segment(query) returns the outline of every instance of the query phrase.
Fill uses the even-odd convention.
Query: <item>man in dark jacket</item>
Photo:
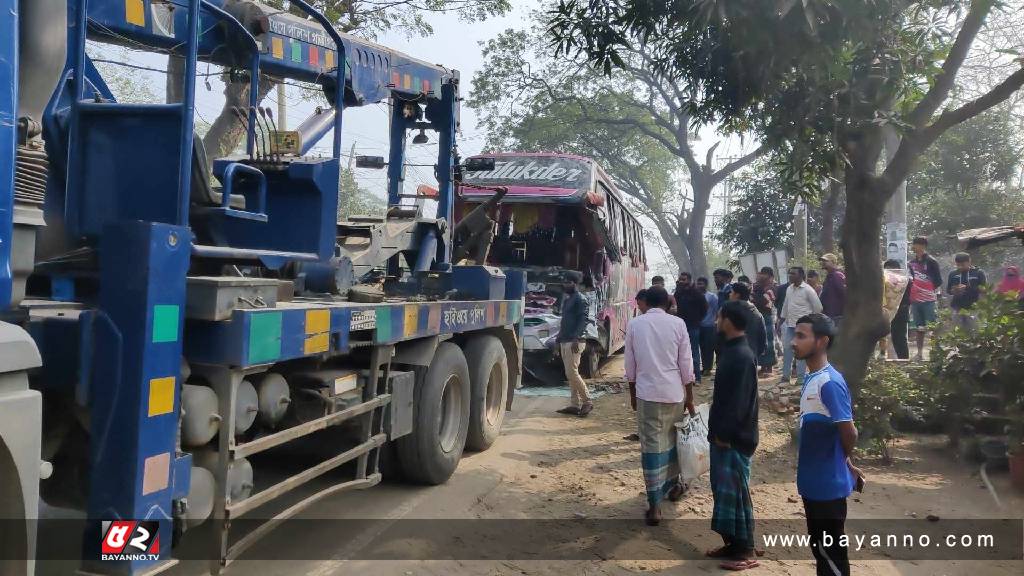
[[[730,301],[739,302],[747,316],[746,329],[746,340],[756,358],[766,354],[767,340],[766,329],[762,316],[754,304],[750,302],[751,288],[748,284],[738,282],[733,284],[730,296]]]
[[[704,295],[692,282],[692,277],[688,272],[683,272],[679,275],[674,296],[676,307],[676,315],[683,319],[686,325],[691,347],[696,381],[700,383],[701,377],[700,326],[709,305]]]
[[[957,268],[948,275],[947,292],[952,295],[950,306],[953,312],[952,319],[955,325],[968,330],[976,329],[976,318],[971,314],[970,310],[979,299],[981,295],[981,288],[987,284],[985,273],[980,269],[972,265],[969,253],[961,252],[955,255],[954,260]]]
[[[770,376],[776,361],[774,338],[775,329],[775,295],[774,270],[769,266],[765,266],[759,271],[756,282],[753,286],[750,299],[761,314],[764,323],[766,336],[766,348],[762,355],[757,358],[760,369],[759,376],[766,377]]]
[[[563,288],[563,301],[561,307],[561,318],[559,332],[556,340],[559,346],[565,374],[571,390],[571,405],[559,410],[559,413],[570,414],[585,417],[592,411],[593,406],[587,385],[579,371],[579,366],[586,343],[584,337],[588,320],[588,302],[579,294],[577,286],[583,277],[577,272],[565,272]]]
[[[719,348],[719,363],[715,378],[713,397],[709,416],[710,468],[710,481],[714,499],[712,529],[723,537],[723,547],[708,552],[708,556],[725,559],[721,567],[732,570],[743,570],[757,566],[754,551],[754,523],[752,503],[749,490],[750,459],[759,442],[758,425],[757,369],[755,356],[746,341],[745,332],[750,314],[742,302],[734,300],[723,305],[720,310],[718,325],[722,343]]]

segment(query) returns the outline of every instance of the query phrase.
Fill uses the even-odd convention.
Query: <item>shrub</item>
[[[976,330],[965,330],[958,327],[941,331],[934,337],[928,369],[931,379],[937,390],[936,404],[952,422],[952,439],[957,440],[963,420],[975,406],[974,395],[980,393],[996,395],[1000,406],[1008,408],[1024,405],[1024,311],[1016,301],[995,293],[983,295],[972,311],[979,321]],[[1022,417],[1020,410],[1010,410],[1011,415],[1018,420]]]
[[[898,435],[898,430],[893,424],[895,419],[908,413],[917,413],[931,405],[935,401],[924,379],[912,377],[905,368],[894,364],[876,361],[869,365],[867,374],[861,386],[855,402],[855,415],[860,438],[861,448],[870,454],[880,456],[883,462],[888,463],[892,462],[892,447]]]

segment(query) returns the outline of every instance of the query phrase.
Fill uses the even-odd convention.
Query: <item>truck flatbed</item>
[[[187,321],[184,356],[191,362],[244,368],[321,354],[342,354],[357,346],[384,345],[431,336],[442,336],[487,328],[510,327],[519,323],[522,316],[521,300],[478,300],[422,302],[399,301],[369,304],[346,302],[281,302],[274,309],[234,309],[230,321]]]

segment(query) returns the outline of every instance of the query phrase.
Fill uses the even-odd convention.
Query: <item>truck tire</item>
[[[597,378],[599,374],[600,359],[601,357],[598,345],[593,342],[587,342],[586,346],[582,354],[579,368],[581,376],[587,379]]]
[[[482,335],[469,340],[465,348],[465,354],[468,363],[471,387],[471,406],[466,448],[470,450],[481,451],[488,449],[498,437],[506,412],[505,407],[508,395],[508,367],[505,349],[497,337],[489,335]]]
[[[438,346],[424,379],[415,389],[413,412],[413,432],[396,440],[399,459],[405,478],[413,482],[434,485],[444,483],[455,471],[464,449],[469,426],[470,404],[470,378],[466,359],[461,349],[453,343],[443,341]]]

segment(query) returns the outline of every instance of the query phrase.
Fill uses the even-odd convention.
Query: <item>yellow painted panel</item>
[[[125,0],[125,11],[126,21],[130,24],[142,27],[145,27],[145,17],[144,0]]]
[[[169,377],[150,379],[149,386],[149,392],[148,415],[150,417],[169,413],[173,411],[174,401],[175,377],[171,376]]]
[[[309,335],[322,333],[330,331],[330,310],[322,309],[324,310],[307,310],[305,320],[305,333]]]
[[[278,37],[271,37],[271,51],[273,57],[279,59],[283,59],[284,55],[283,40]]]
[[[329,333],[324,333],[306,337],[304,344],[304,353],[308,355],[317,353],[326,352],[329,350]]]
[[[404,307],[404,336],[409,337],[416,334],[418,327],[418,321],[419,305],[415,304],[409,304]]]
[[[334,63],[335,55],[333,51],[327,50],[325,54],[325,67],[328,69],[332,69],[335,65]]]
[[[412,88],[412,79],[411,75],[407,74],[404,75],[403,89],[408,90]]]

